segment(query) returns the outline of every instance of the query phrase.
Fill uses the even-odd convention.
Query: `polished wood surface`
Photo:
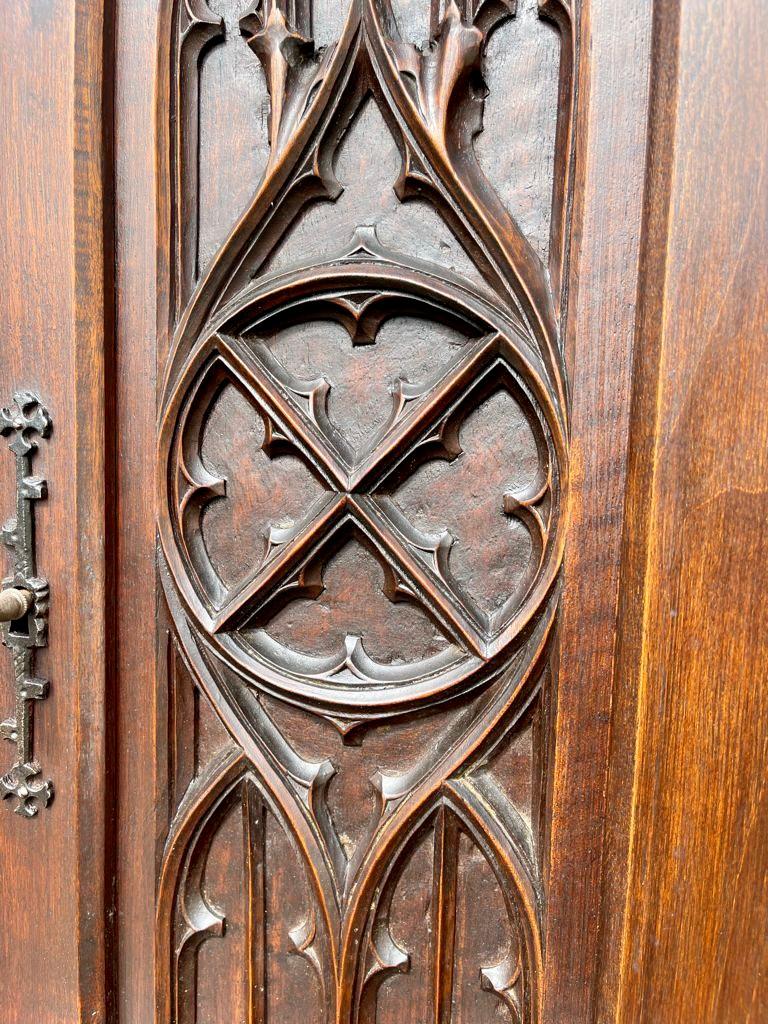
[[[50,680],[50,695],[36,715],[35,753],[55,781],[57,798],[32,821],[20,819],[6,802],[0,837],[0,999],[2,1019],[10,1024],[27,1024],[31,1021],[107,1021],[110,996],[108,947],[113,915],[109,776],[112,762],[107,696],[109,689],[109,470],[108,394],[112,322],[109,297],[113,248],[104,194],[112,189],[109,161],[109,77],[104,68],[104,5],[93,0],[3,5],[0,11],[0,100],[3,110],[0,151],[3,199],[0,203],[0,254],[4,283],[0,296],[0,389],[4,405],[18,387],[33,389],[53,413],[54,431],[35,467],[48,479],[48,496],[37,512],[37,565],[51,580],[49,646],[38,653],[38,670]],[[0,513],[4,522],[13,510],[12,463],[0,459]],[[1,651],[3,718],[12,705],[10,656]]]
[[[161,76],[168,67],[169,91],[159,93],[157,118],[168,123],[168,275],[157,279],[168,295],[168,356],[159,363],[160,427],[156,451],[162,586],[170,620],[168,652],[169,768],[179,790],[169,802],[156,911],[156,996],[160,1018],[189,1023],[204,1018],[418,1021],[478,1020],[495,1013],[522,1023],[539,1019],[543,996],[545,807],[552,742],[553,657],[568,490],[567,405],[560,318],[565,306],[562,266],[569,254],[575,31],[566,5],[487,6],[406,11],[357,0],[331,19],[321,5],[171,5],[160,34]],[[522,134],[511,165],[501,108],[493,99],[513,83],[538,119],[538,131]],[[257,169],[246,146],[266,108],[269,147]],[[235,743],[206,747],[199,723],[213,712]],[[521,68],[501,55],[504,40],[536,55]],[[238,104],[236,68],[250,69],[248,106]],[[245,175],[257,186],[251,194],[236,187]]]
[[[766,672],[760,572],[766,556],[765,33],[756,0],[725,13],[708,1],[417,4],[404,1],[52,0],[3,15],[3,220],[4,387],[35,387],[55,414],[56,432],[43,453],[52,496],[39,513],[39,559],[52,580],[51,644],[41,661],[53,689],[40,713],[36,745],[56,783],[56,800],[31,823],[7,813],[0,832],[2,1003],[9,1022],[425,1024],[758,1021],[766,1017]]]
[[[606,853],[606,789],[616,671],[615,652],[620,598],[628,447],[631,434],[632,368],[637,320],[636,297],[642,286],[640,278],[640,243],[645,167],[652,9],[642,0],[626,4],[593,3],[580,5],[581,37],[592,41],[580,50],[579,75],[583,99],[578,109],[573,226],[575,242],[571,268],[571,290],[565,339],[571,398],[571,521],[564,559],[565,582],[560,629],[556,727],[548,869],[549,902],[544,1019],[550,1024],[592,1020],[597,985],[613,954],[612,946],[602,950],[600,932],[603,860]]]
[[[768,31],[761,2],[733,5],[732,30],[718,34],[722,7],[694,0],[681,5],[678,25],[670,15],[660,18],[659,58],[666,62],[654,116],[660,155],[649,199],[644,263],[652,285],[645,292],[633,419],[640,429],[635,464],[642,484],[634,499],[647,516],[636,635],[637,747],[629,827],[629,882],[625,902],[617,1020],[628,1022],[651,1020],[758,1022],[768,1016],[768,864],[766,661],[768,635],[761,579],[768,552],[768,407],[766,403],[768,278],[765,256],[768,239],[768,187],[766,180]]]

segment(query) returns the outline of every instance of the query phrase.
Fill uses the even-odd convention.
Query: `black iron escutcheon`
[[[33,756],[33,701],[47,697],[48,682],[34,675],[35,648],[46,646],[49,604],[49,582],[37,574],[34,529],[34,502],[47,496],[47,485],[45,479],[31,475],[31,462],[38,445],[33,435],[48,438],[52,425],[51,417],[36,395],[25,390],[15,393],[10,407],[0,409],[0,434],[10,438],[9,447],[15,458],[16,476],[16,515],[4,525],[0,537],[14,555],[13,573],[2,581],[3,589],[12,588],[25,596],[28,606],[26,613],[19,618],[1,622],[2,642],[12,653],[15,691],[15,714],[0,723],[0,736],[16,744],[16,757],[10,770],[0,778],[0,798],[16,797],[15,813],[31,818],[54,797],[52,782],[41,778],[41,768]]]

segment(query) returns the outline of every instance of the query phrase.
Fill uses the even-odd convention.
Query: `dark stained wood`
[[[643,2],[326,0],[49,0],[0,17],[3,110],[0,254],[9,271],[0,304],[9,332],[0,383],[38,388],[57,425],[40,458],[52,495],[39,509],[39,562],[52,581],[51,644],[40,661],[54,688],[41,710],[35,748],[55,781],[57,799],[31,823],[7,813],[0,829],[2,1022],[162,1024],[635,1024],[761,1021],[768,1013],[765,638],[761,576],[766,553],[765,122],[765,27],[753,0],[724,22],[705,0]],[[11,489],[10,466],[0,458],[0,497]]]
[[[120,630],[118,669],[120,680],[132,681],[121,688],[116,710],[120,740],[118,756],[117,811],[121,849],[116,872],[118,928],[116,1000],[119,1020],[150,1021],[154,1005],[154,945],[147,937],[153,934],[157,853],[168,812],[168,691],[156,688],[159,665],[167,666],[168,639],[155,581],[155,532],[152,501],[144,476],[154,440],[156,362],[158,343],[155,330],[156,249],[153,205],[155,165],[152,146],[146,143],[148,127],[152,125],[156,26],[144,4],[116,4],[115,51],[116,388],[119,509],[117,595]],[[190,733],[176,739],[176,750],[190,743]],[[194,715],[186,719],[194,732]]]
[[[160,1017],[180,1023],[222,1017],[400,1020],[415,998],[437,1024],[499,1012],[521,1023],[538,1019],[543,981],[543,830],[531,793],[540,790],[549,743],[520,743],[509,795],[500,783],[499,742],[530,730],[549,675],[568,485],[567,406],[558,314],[565,304],[556,285],[567,249],[575,28],[564,4],[526,10],[517,33],[547,69],[538,86],[529,65],[529,104],[543,129],[520,135],[514,187],[504,180],[504,131],[495,112],[484,128],[483,160],[501,179],[501,196],[485,177],[472,142],[481,125],[483,40],[514,12],[503,5],[431,11],[432,42],[425,51],[401,39],[385,8],[357,1],[348,5],[336,47],[315,53],[311,5],[168,4],[160,24],[159,119],[163,197],[158,242],[168,255],[158,272],[160,423],[157,456],[160,575],[178,648],[205,706],[213,707],[254,768],[250,777],[233,752],[194,757],[195,776],[171,815],[160,864],[155,972]],[[253,888],[251,854],[238,874],[232,844],[232,794],[243,785],[264,810],[266,870],[257,888],[272,931],[263,947],[263,912],[238,916],[236,887]],[[253,80],[253,111],[268,98],[269,160],[255,173],[223,116],[230,100],[242,127],[241,91],[247,67]],[[281,831],[310,888],[288,892],[268,850]],[[425,937],[413,918],[399,931],[392,918],[405,878],[429,925]],[[497,923],[486,944],[460,894],[472,888]],[[290,989],[282,956],[291,951],[310,967],[309,985]],[[526,162],[544,169],[532,196],[523,195]],[[166,680],[159,674],[155,691],[162,721]],[[239,69],[231,84],[219,74],[224,63]],[[251,193],[234,183],[253,172]],[[421,223],[402,232],[413,209]],[[124,409],[137,408],[133,384]],[[228,978],[227,997],[212,981]]]

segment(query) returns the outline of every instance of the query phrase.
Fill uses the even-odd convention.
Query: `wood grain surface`
[[[36,716],[35,752],[55,782],[56,800],[29,822],[0,805],[0,1018],[4,1024],[485,1024],[761,1024],[768,1016],[768,673],[763,575],[768,553],[768,237],[768,31],[760,0],[417,2],[409,0],[32,0],[0,7],[0,269],[0,403],[21,386],[37,391],[54,416],[54,432],[37,457],[51,494],[38,508],[38,565],[51,581],[50,645],[39,658],[52,690]],[[13,509],[13,461],[0,450],[0,508]],[[11,701],[11,661],[0,651],[0,691]]]
[[[768,904],[766,772],[768,741],[765,605],[761,595],[768,540],[768,405],[766,401],[768,279],[765,257],[768,228],[766,63],[768,35],[761,3],[723,5],[689,0],[680,6],[678,29],[672,16],[658,19],[666,77],[655,112],[656,143],[665,147],[648,201],[667,205],[666,218],[649,205],[644,263],[650,282],[642,298],[646,308],[638,344],[645,354],[637,369],[635,423],[640,427],[635,465],[642,477],[646,524],[637,634],[637,760],[632,782],[629,861],[617,1019],[623,1021],[758,1022],[768,1015]]]
[[[104,8],[98,1],[3,4],[0,25],[4,56],[0,68],[2,199],[0,203],[0,259],[4,282],[0,295],[1,340],[0,383],[3,404],[19,386],[36,391],[52,413],[55,428],[35,467],[48,479],[49,493],[37,515],[38,566],[51,580],[49,647],[39,653],[39,670],[51,680],[51,693],[37,715],[35,753],[55,782],[56,800],[33,821],[22,821],[5,803],[0,842],[0,1004],[7,1024],[35,1021],[107,1021],[109,999],[108,966],[114,848],[109,827],[110,727],[107,713],[110,672],[108,532],[110,528],[108,396],[110,386],[112,241],[105,192],[110,192],[110,104],[106,97]],[[9,453],[4,451],[0,470],[3,521],[12,511],[14,490]],[[3,707],[11,702],[11,657],[2,652]]]

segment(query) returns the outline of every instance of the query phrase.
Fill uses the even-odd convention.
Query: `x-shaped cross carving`
[[[459,436],[462,421],[492,393],[506,388],[524,407],[540,448],[540,473],[527,492],[503,494],[504,512],[523,521],[532,539],[532,579],[540,568],[547,544],[552,461],[544,422],[519,379],[521,355],[502,334],[493,333],[471,343],[428,389],[403,388],[391,423],[372,448],[355,459],[317,414],[329,387],[324,378],[297,382],[242,338],[214,334],[201,352],[205,367],[189,397],[181,425],[181,482],[177,496],[182,525],[185,512],[225,493],[225,482],[210,476],[199,455],[202,412],[222,383],[229,381],[257,408],[265,424],[264,452],[271,458],[291,451],[318,472],[328,492],[289,528],[270,527],[266,556],[237,587],[222,592],[210,617],[210,632],[227,633],[236,630],[277,597],[317,597],[322,591],[321,552],[348,532],[360,535],[379,555],[385,570],[385,592],[391,600],[414,599],[427,609],[458,646],[481,658],[489,657],[499,644],[499,633],[515,617],[516,607],[507,608],[501,625],[471,605],[452,580],[447,561],[454,538],[448,529],[436,535],[417,531],[388,495],[425,461],[436,458],[452,460],[462,453]]]

